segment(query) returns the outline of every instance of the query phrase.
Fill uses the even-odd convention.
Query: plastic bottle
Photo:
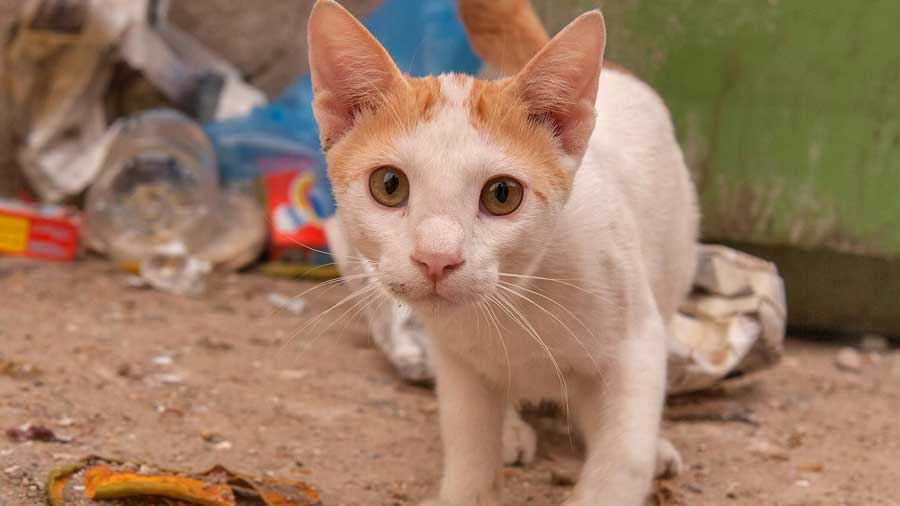
[[[170,286],[157,287],[183,293],[196,292],[200,278],[213,266],[240,267],[256,258],[265,240],[265,221],[259,204],[246,186],[240,191],[220,188],[215,152],[203,130],[196,122],[176,111],[168,109],[154,109],[120,120],[112,128],[111,144],[99,176],[89,190],[86,205],[86,225],[93,244],[120,264],[141,270],[142,276],[153,284],[165,285],[168,278]]]

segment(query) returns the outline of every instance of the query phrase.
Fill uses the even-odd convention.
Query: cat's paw
[[[683,462],[679,452],[667,438],[660,437],[657,448],[657,456],[655,470],[655,478],[672,478],[681,473],[683,466]]]
[[[535,431],[528,423],[524,421],[516,410],[511,409],[507,414],[504,421],[503,434],[503,456],[504,464],[509,465],[521,465],[528,464],[534,461],[537,445],[537,436]]]

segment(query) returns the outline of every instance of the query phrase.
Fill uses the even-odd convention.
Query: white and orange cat
[[[504,430],[523,430],[512,406],[522,401],[556,400],[565,408],[586,441],[587,457],[578,483],[567,505],[643,505],[655,470],[660,442],[659,429],[665,389],[667,325],[693,280],[698,216],[695,193],[665,105],[649,87],[628,73],[602,66],[605,38],[604,19],[597,10],[578,17],[549,42],[512,77],[490,82],[456,74],[414,79],[402,74],[382,47],[353,16],[333,1],[319,0],[309,20],[309,54],[315,100],[313,104],[337,204],[337,224],[379,289],[405,303],[427,327],[436,375],[444,453],[444,474],[435,506],[500,505]]]

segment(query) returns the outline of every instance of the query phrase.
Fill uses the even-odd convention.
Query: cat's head
[[[336,2],[319,0],[308,23],[310,66],[315,99],[313,105],[341,222],[355,249],[373,264],[379,284],[410,305],[435,308],[476,302],[493,293],[503,274],[522,274],[533,268],[548,249],[558,215],[565,204],[594,125],[594,108],[605,40],[603,17],[596,11],[581,16],[564,29],[514,77],[498,81],[481,81],[461,74],[417,79],[403,75],[377,40]]]

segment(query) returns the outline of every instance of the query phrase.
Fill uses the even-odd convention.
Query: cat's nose
[[[451,254],[416,250],[411,257],[414,263],[418,265],[433,283],[437,283],[445,278],[454,270],[464,263],[462,256],[458,254]]]

